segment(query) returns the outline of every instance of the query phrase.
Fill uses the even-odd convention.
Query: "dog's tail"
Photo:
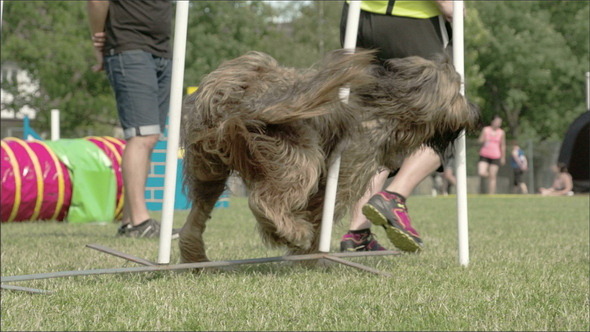
[[[359,50],[353,54],[343,50],[337,50],[329,53],[316,67],[317,69],[305,75],[305,78],[297,82],[290,87],[290,91],[276,95],[269,95],[258,101],[256,112],[259,119],[268,124],[282,124],[329,114],[329,113],[341,111],[342,102],[340,94],[342,88],[351,88],[372,83],[375,79],[371,73],[375,61],[374,51],[366,50]]]

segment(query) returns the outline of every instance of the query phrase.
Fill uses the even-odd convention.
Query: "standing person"
[[[122,160],[122,171],[125,193],[125,206],[122,223],[117,235],[132,237],[159,237],[160,227],[159,222],[151,218],[147,209],[145,199],[145,185],[149,170],[152,151],[164,129],[169,106],[171,75],[171,52],[170,48],[172,7],[171,2],[166,0],[146,0],[142,1],[114,0],[106,1],[88,0],[87,6],[92,37],[97,64],[93,68],[96,72],[104,69],[115,94],[119,119],[127,141]]]
[[[452,19],[453,9],[453,1],[401,1],[362,1],[357,42],[357,47],[377,50],[377,56],[382,62],[388,59],[415,56],[431,59],[438,54],[444,53],[451,35],[449,23]],[[386,170],[380,172],[372,179],[371,189],[354,205],[349,230],[341,239],[341,251],[365,251],[386,250],[374,238],[370,229],[371,223],[383,226],[389,239],[395,246],[404,251],[413,252],[420,250],[422,246],[422,239],[416,230],[412,227],[406,205],[406,200],[418,184],[441,166],[441,159],[431,148],[423,147],[404,160],[401,167],[389,185],[383,190],[383,186],[390,172]],[[344,3],[341,19],[341,43],[343,43],[349,4]]]
[[[484,127],[479,137],[478,142],[482,144],[479,153],[478,174],[482,179],[487,179],[488,194],[495,194],[496,190],[497,174],[500,166],[505,164],[506,149],[505,138],[505,133],[501,128],[502,120],[500,116],[495,115],[489,126]]]
[[[528,170],[528,164],[527,159],[524,152],[520,147],[517,141],[515,139],[512,143],[511,158],[511,166],[513,171],[514,179],[514,188],[513,190],[515,193],[520,191],[523,195],[528,193],[528,189],[526,184],[523,179],[524,172]]]
[[[573,187],[573,179],[567,168],[567,164],[560,162],[556,165],[552,166],[552,171],[556,174],[552,186],[549,188],[540,188],[539,190],[541,195],[546,196],[571,196],[575,193],[572,191]]]

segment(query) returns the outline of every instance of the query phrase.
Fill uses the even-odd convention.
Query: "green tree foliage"
[[[313,1],[300,8],[295,8],[298,14],[287,26],[290,30],[290,34],[286,35],[286,39],[283,41],[286,45],[277,56],[283,58],[286,65],[298,67],[306,67],[310,66],[321,59],[327,52],[340,48],[339,25],[342,8],[342,2],[338,1]]]
[[[3,105],[3,107],[17,109],[21,104],[26,103],[39,110],[34,126],[40,133],[49,131],[50,109],[56,108],[61,110],[61,133],[63,137],[77,137],[86,135],[92,131],[112,135],[112,128],[117,122],[113,96],[104,73],[95,73],[90,70],[93,60],[91,50],[92,46],[86,13],[86,2],[52,1],[4,1],[4,7],[2,33],[2,61],[12,61],[22,69],[27,71],[40,86],[40,92],[37,97],[24,100],[15,100],[12,105]],[[10,92],[15,90],[12,82],[2,82]]]
[[[477,49],[478,54],[477,63],[485,81],[477,93],[483,102],[481,106],[486,120],[490,120],[493,114],[499,114],[505,119],[511,136],[521,136],[536,137],[542,139],[562,136],[572,120],[584,111],[584,74],[588,69],[588,42],[589,38],[588,13],[588,2],[560,1],[476,1],[470,3],[480,21],[475,30],[484,37],[473,42],[465,47]]]
[[[589,70],[589,1],[468,1],[465,22],[465,67],[467,96],[481,107],[486,122],[496,113],[504,117],[509,135],[539,138],[562,137],[567,127],[585,108],[584,73]],[[17,100],[7,107],[18,108],[19,104],[27,103],[40,110],[35,126],[41,132],[49,129],[49,109],[56,108],[62,110],[62,136],[79,137],[91,132],[97,135],[112,134],[112,126],[118,124],[113,95],[104,73],[93,73],[90,69],[93,61],[85,1],[5,1],[2,34],[2,62],[11,61],[28,71],[41,86],[40,95],[30,100]],[[317,62],[326,52],[340,47],[339,29],[342,1],[315,1],[285,2],[278,5],[263,1],[191,1],[190,6],[184,86],[198,85],[201,78],[224,61],[254,50],[268,53],[286,66],[307,67]],[[2,89],[11,89],[7,81]]]
[[[274,9],[265,2],[223,1],[216,2],[210,1],[196,1],[190,3],[185,69],[185,84],[190,85],[197,85],[202,76],[212,71],[223,61],[237,57],[251,50],[260,50],[260,45],[273,34],[270,21]]]
[[[253,50],[268,53],[285,66],[307,67],[318,61],[324,53],[340,47],[337,27],[342,6],[341,2],[327,2],[321,1],[305,3],[299,2],[287,2],[273,6],[264,1],[197,1],[190,4],[188,36],[185,71],[185,85],[197,85],[202,76],[213,70],[222,62],[239,56]]]

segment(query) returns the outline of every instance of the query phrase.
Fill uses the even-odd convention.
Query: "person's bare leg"
[[[522,182],[521,184],[520,182],[520,187],[522,195],[523,194],[528,194],[528,189],[526,183]]]
[[[488,193],[491,194],[495,194],[496,192],[497,175],[499,168],[499,166],[491,164],[489,167],[488,188]]]
[[[447,182],[448,181],[452,186],[456,186],[456,178],[453,173],[453,170],[451,169],[445,169],[443,174]]]
[[[453,169],[451,168],[445,168],[443,173],[444,183],[443,193],[447,195],[450,194],[450,188],[452,187],[456,187],[456,177],[454,176]]]
[[[154,147],[158,140],[159,135],[149,135],[147,136],[139,136],[133,137],[128,140],[123,154],[122,167],[122,173],[125,189],[125,205],[128,206],[129,222],[134,226],[141,223],[150,217],[145,202],[145,185],[149,171],[151,154]]]
[[[362,208],[375,193],[379,192],[382,188],[387,179],[388,173],[389,175],[389,170],[388,170],[377,173],[372,179],[370,188],[366,192],[357,202],[353,208],[351,212],[351,222],[348,230],[361,230],[370,228],[372,224],[364,215],[362,212]]]
[[[417,185],[437,169],[440,165],[440,157],[430,148],[422,148],[405,159],[397,173],[390,184],[386,188],[386,192],[381,192],[370,198],[369,204],[365,204],[362,208],[363,214],[370,220],[372,224],[383,226],[388,237],[391,243],[401,250],[409,252],[414,252],[419,251],[422,245],[422,241],[417,231],[411,226],[409,217],[405,205],[405,201],[411,194]]]
[[[483,161],[479,161],[478,164],[478,175],[483,178],[487,178],[489,175],[489,165],[487,162]]]
[[[430,148],[422,148],[405,159],[401,167],[396,175],[386,189],[388,191],[397,193],[403,196],[407,199],[411,194],[416,186],[440,166],[440,157]]]
[[[480,178],[480,187],[481,185],[479,192],[484,194],[486,187],[489,188],[489,186],[487,182],[489,175],[489,168],[490,164],[484,161],[479,161],[477,165],[478,167],[478,174]]]
[[[129,200],[128,195],[127,197],[127,192],[123,187],[123,201],[124,199],[123,206],[123,212],[121,222],[124,225],[129,224],[131,219],[130,215]]]

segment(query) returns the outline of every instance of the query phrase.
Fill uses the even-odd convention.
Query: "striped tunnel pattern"
[[[42,141],[26,141],[16,138],[8,138],[1,141],[1,173],[2,184],[0,212],[1,221],[50,220],[56,220],[63,221],[70,206],[72,192],[70,175],[66,167]]]
[[[1,181],[0,206],[0,221],[4,222],[38,220],[55,220],[62,221],[66,218],[72,197],[72,181],[71,174],[65,164],[61,162],[57,156],[44,142],[39,140],[27,141],[12,137],[1,140],[1,149],[0,158],[1,162],[0,177]],[[110,137],[93,137],[83,138],[94,144],[106,154],[111,161],[117,184],[115,218],[121,218],[124,202],[124,191],[121,170],[121,161],[126,141]]]

